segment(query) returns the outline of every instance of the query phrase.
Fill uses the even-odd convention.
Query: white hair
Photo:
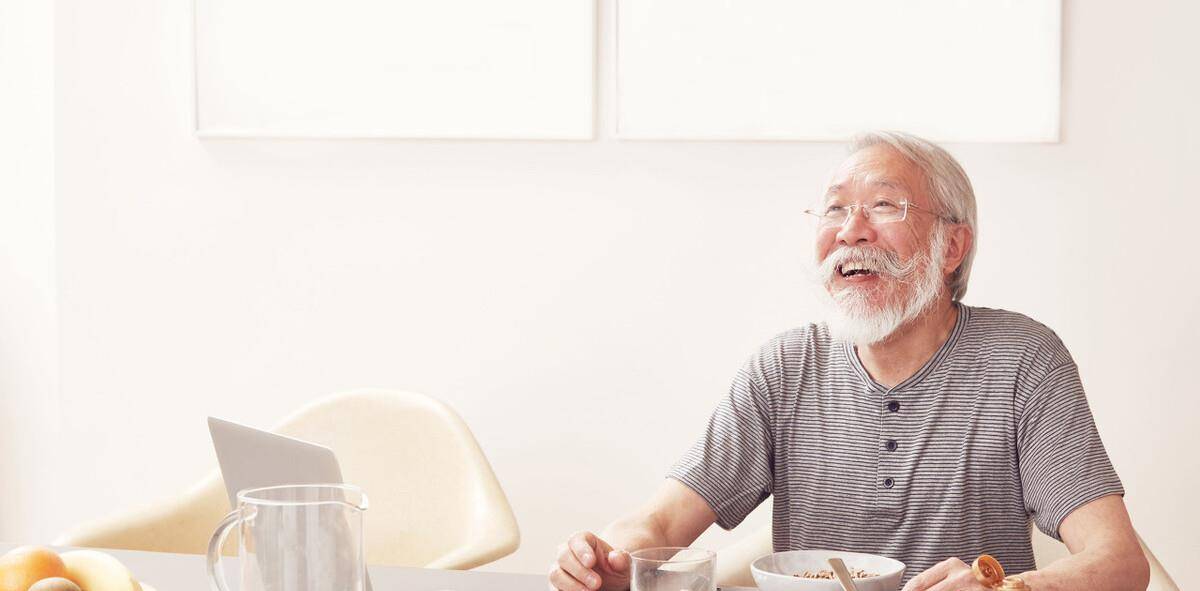
[[[960,164],[944,149],[927,140],[907,133],[892,131],[872,131],[857,135],[850,143],[851,154],[872,146],[883,144],[892,148],[922,172],[926,182],[926,189],[937,213],[950,219],[954,223],[967,225],[972,234],[971,246],[958,268],[951,274],[947,287],[953,301],[960,301],[966,292],[977,243],[977,217],[975,196],[969,179]]]

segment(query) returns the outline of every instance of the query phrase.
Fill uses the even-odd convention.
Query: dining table
[[[373,591],[544,591],[549,589],[546,574],[527,574],[470,570],[451,570],[369,565],[368,570]],[[199,555],[97,548],[92,548],[111,554],[129,568],[135,578],[159,591],[211,591],[205,556]],[[237,557],[223,557],[221,565],[227,577],[234,577],[239,570]],[[0,555],[19,544],[0,543]],[[60,553],[78,548],[53,548]],[[742,588],[728,587],[717,591],[735,591]],[[237,589],[235,582],[231,589]]]

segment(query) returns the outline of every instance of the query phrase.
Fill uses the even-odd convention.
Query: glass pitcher
[[[333,484],[275,486],[243,490],[237,494],[237,507],[223,519],[212,536],[208,549],[208,570],[213,591],[228,591],[220,561],[221,548],[229,532],[235,525],[239,526],[238,552],[241,568],[241,591],[369,591],[365,582],[365,551],[363,537],[363,514],[369,504],[362,490],[352,485]]]

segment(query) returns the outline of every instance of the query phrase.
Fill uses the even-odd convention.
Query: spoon
[[[844,591],[858,591],[849,572],[842,559],[834,557],[828,559],[828,562],[839,581]]]

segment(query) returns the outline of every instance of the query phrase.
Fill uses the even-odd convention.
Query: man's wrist
[[[1047,586],[1043,573],[1037,570],[1031,570],[1015,575],[1020,578],[1031,591],[1053,591],[1053,586]]]

